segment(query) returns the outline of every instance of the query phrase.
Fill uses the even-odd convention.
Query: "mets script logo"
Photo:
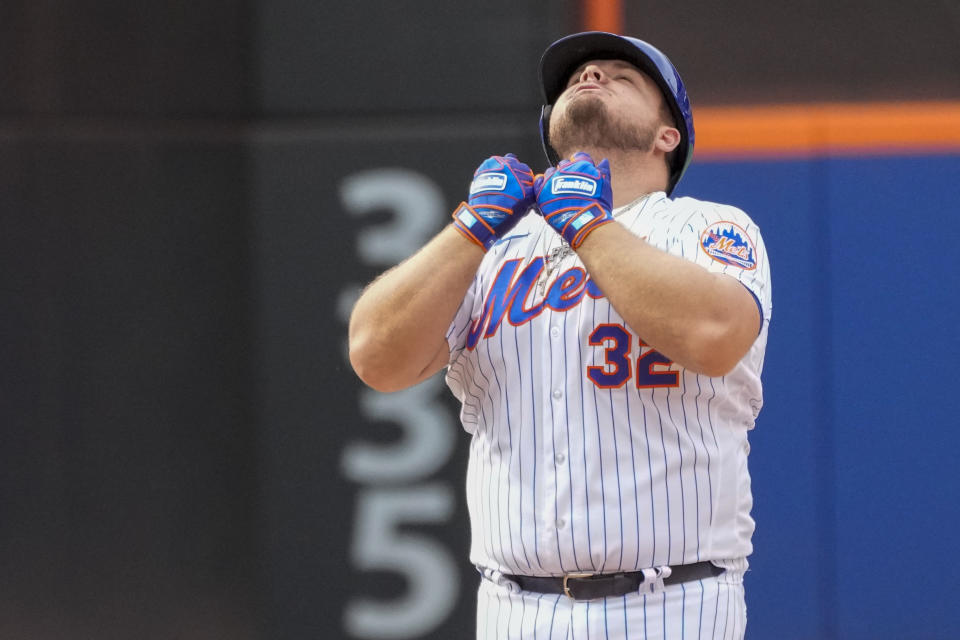
[[[588,178],[578,177],[574,178],[566,177],[557,177],[552,184],[552,191],[554,195],[567,194],[571,194],[591,196],[595,194],[597,185],[595,180]]]
[[[478,176],[472,181],[469,192],[471,196],[484,191],[502,191],[506,187],[507,181],[507,177],[505,173],[486,173]]]
[[[739,226],[732,222],[725,221],[716,223],[709,227],[701,234],[700,241],[701,248],[712,258],[724,264],[750,270],[756,268],[756,251],[752,241],[745,231]]]
[[[586,297],[598,299],[603,297],[603,293],[581,267],[573,267],[558,275],[540,301],[535,300],[535,285],[544,268],[544,256],[537,256],[521,270],[522,259],[511,259],[503,263],[486,295],[480,315],[472,322],[466,341],[466,348],[473,350],[480,340],[494,336],[505,319],[513,326],[520,326],[529,322],[547,308],[563,312],[576,306]]]

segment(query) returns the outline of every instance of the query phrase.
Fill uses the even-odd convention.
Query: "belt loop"
[[[660,566],[658,567],[642,569],[644,579],[639,588],[639,592],[653,594],[663,590],[665,588],[664,579],[668,578],[672,573],[672,568],[668,566]]]
[[[482,576],[497,585],[505,588],[512,593],[518,593],[521,589],[520,585],[515,581],[510,579],[507,575],[498,570],[476,567]]]

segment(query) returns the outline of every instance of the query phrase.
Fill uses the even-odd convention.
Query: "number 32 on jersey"
[[[633,336],[622,324],[599,324],[590,335],[588,341],[590,345],[604,348],[605,364],[587,366],[587,377],[599,388],[610,389],[623,387],[633,376],[633,364],[631,357]],[[651,348],[637,337],[640,352],[636,359],[635,386],[639,389],[679,387],[679,372],[672,369],[673,361]]]

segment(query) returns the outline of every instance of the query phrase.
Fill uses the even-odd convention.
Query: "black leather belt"
[[[518,584],[522,590],[551,594],[563,594],[577,600],[586,600],[623,595],[638,591],[645,578],[643,572],[632,572],[608,574],[570,573],[560,577],[546,577],[511,575],[503,575],[508,579]],[[726,570],[706,561],[691,564],[672,566],[670,575],[662,580],[665,586],[721,575]]]

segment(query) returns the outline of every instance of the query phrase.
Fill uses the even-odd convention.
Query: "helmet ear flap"
[[[543,149],[551,165],[557,165],[560,160],[558,153],[551,146],[549,140],[549,127],[550,117],[552,110],[552,105],[547,104],[542,107],[539,125]]]

